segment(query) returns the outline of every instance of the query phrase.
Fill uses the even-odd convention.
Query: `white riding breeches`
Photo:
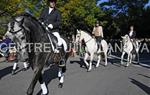
[[[63,45],[62,44],[61,38],[59,33],[57,32],[55,32],[51,33],[55,36],[56,36],[58,43],[57,42],[58,46],[59,46]]]
[[[61,46],[63,44],[65,52],[67,49],[67,45],[64,39],[61,38],[59,33],[58,32],[54,32],[52,33],[55,37],[56,35],[56,37],[58,41],[57,45],[58,43],[58,46]]]

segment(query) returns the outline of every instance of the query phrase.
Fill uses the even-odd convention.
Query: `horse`
[[[128,56],[127,58],[127,62],[126,67],[127,67],[131,64],[133,59],[135,59],[136,56],[137,58],[138,64],[139,62],[139,55],[138,50],[139,52],[138,43],[136,40],[135,45],[133,43],[128,35],[127,34],[124,36],[122,36],[123,42],[122,40],[123,44],[123,51],[121,57],[121,64],[123,64],[124,56],[126,52]]]
[[[42,95],[46,95],[48,94],[48,90],[46,85],[43,79],[43,76],[42,71],[44,66],[49,60],[52,61],[52,60],[56,62],[54,63],[58,63],[59,70],[58,74],[59,82],[58,86],[61,87],[63,86],[64,78],[64,74],[66,71],[66,62],[69,57],[69,55],[70,53],[65,50],[64,51],[64,47],[60,48],[60,52],[56,54],[54,51],[54,41],[57,41],[56,37],[50,32],[49,33],[40,21],[31,15],[27,13],[22,13],[15,16],[10,20],[8,24],[8,28],[6,33],[5,36],[8,37],[13,40],[13,42],[17,44],[18,51],[19,51],[17,55],[19,55],[20,58],[17,60],[25,61],[29,60],[28,61],[34,73],[33,72],[33,77],[31,82],[27,90],[27,95],[32,95],[34,91],[35,86],[38,80],[41,85]],[[58,55],[57,58],[53,55]],[[66,44],[66,41],[62,41],[65,42]],[[56,58],[53,58],[54,57]]]
[[[95,52],[98,58],[97,62],[96,67],[99,67],[99,64],[101,60],[101,55],[104,54],[105,62],[105,66],[107,66],[107,57],[108,45],[107,43],[103,38],[101,42],[102,50],[99,48],[99,50],[95,39],[94,38],[93,39],[91,35],[86,32],[81,30],[77,30],[76,39],[76,43],[79,42],[81,42],[83,39],[85,43],[85,51],[84,62],[88,68],[88,71],[91,71],[92,67],[92,63]],[[90,63],[87,62],[87,59],[90,55]]]

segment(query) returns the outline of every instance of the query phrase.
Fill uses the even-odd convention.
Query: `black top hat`
[[[48,0],[48,2],[55,2],[56,4],[57,0]]]

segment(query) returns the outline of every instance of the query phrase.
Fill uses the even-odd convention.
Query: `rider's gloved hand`
[[[53,29],[53,25],[51,24],[50,24],[47,26],[51,29]]]
[[[49,31],[48,27],[46,27],[46,30]]]
[[[40,22],[42,23],[43,26],[44,24],[44,22]]]

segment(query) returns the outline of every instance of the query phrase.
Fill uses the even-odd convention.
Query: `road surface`
[[[101,66],[97,68],[93,68],[91,72],[86,72],[88,71],[84,68],[79,67],[82,62],[81,62],[79,57],[71,57],[68,61],[67,67],[67,71],[65,76],[65,80],[64,87],[62,88],[58,88],[58,87],[57,70],[58,69],[56,66],[46,67],[43,72],[44,74],[44,78],[48,87],[49,91],[49,95],[150,95],[150,61],[148,62],[147,60],[147,65],[141,65],[143,66],[135,65],[133,64],[128,67],[120,66],[120,60],[113,58],[112,58],[108,60],[109,62],[107,68],[102,65]],[[30,69],[26,71],[21,71],[22,67],[23,69],[23,64],[20,63],[19,66],[20,67],[17,71],[17,74],[12,76],[11,73],[13,63],[2,62],[1,64],[0,62],[0,95],[26,95],[26,91],[28,87],[32,77],[33,73],[34,72]],[[40,95],[41,92],[39,83],[37,83],[37,84],[34,91],[34,95]],[[144,61],[149,59],[147,58],[148,59],[143,59]]]

